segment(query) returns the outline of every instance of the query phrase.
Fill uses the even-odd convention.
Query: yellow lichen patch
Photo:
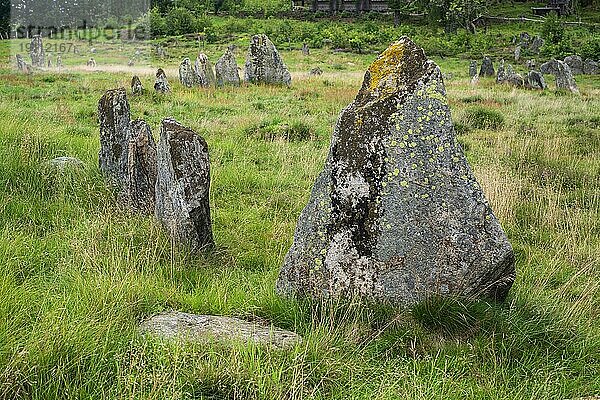
[[[368,69],[370,76],[370,82],[369,87],[371,91],[377,88],[382,79],[392,74],[398,74],[402,68],[402,60],[404,53],[404,43],[396,42],[390,46],[372,63]]]

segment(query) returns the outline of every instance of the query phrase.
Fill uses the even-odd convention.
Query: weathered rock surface
[[[31,66],[37,68],[41,68],[45,67],[45,54],[44,50],[42,37],[39,35],[34,35],[31,40],[30,45],[30,49],[29,53],[31,58]]]
[[[348,298],[359,296],[381,302],[408,306],[434,295],[504,298],[515,279],[514,257],[511,245],[483,194],[456,139],[440,69],[434,62],[427,60],[424,51],[404,36],[382,53],[366,72],[362,87],[354,101],[342,111],[334,131],[325,168],[316,181],[308,204],[300,216],[294,237],[294,242],[286,257],[277,282],[277,291],[284,295],[306,295],[319,298]]]
[[[99,165],[100,169],[112,184],[121,187],[126,180],[127,172],[127,164],[128,142],[130,134],[130,110],[125,88],[109,90],[100,98],[98,105],[98,114],[100,129],[100,140]]]
[[[587,58],[583,64],[583,73],[587,75],[596,75],[600,74],[600,65],[599,63],[595,61]]]
[[[565,57],[564,61],[570,68],[573,75],[576,75],[583,74],[583,61],[581,57],[577,55],[571,55],[573,56],[569,56]]]
[[[215,68],[216,82],[218,86],[224,86],[229,85],[236,86],[240,86],[240,78],[237,63],[233,52],[229,47],[226,51],[216,63]]]
[[[528,59],[526,63],[526,68],[527,66],[528,70],[534,70],[536,66],[536,62],[535,59]]]
[[[509,85],[517,87],[522,87],[526,84],[525,83],[523,76],[521,74],[515,73],[514,71],[507,75],[506,81]]]
[[[490,77],[495,75],[495,72],[492,60],[490,59],[491,58],[487,56],[483,59],[479,75],[483,77],[487,76]]]
[[[551,74],[555,76],[556,82],[556,86],[558,90],[567,90],[573,93],[579,93],[579,91],[570,69],[568,65],[562,61],[558,60],[552,60],[545,63],[540,66],[540,71],[544,74]]]
[[[518,62],[520,60],[521,56],[521,46],[519,45],[515,47],[514,54],[514,58],[515,62]]]
[[[169,93],[171,90],[165,73],[163,69],[159,68],[157,71],[154,86],[155,91],[158,93]]]
[[[280,329],[269,325],[246,321],[232,317],[209,315],[197,315],[172,311],[156,315],[141,323],[139,331],[143,334],[148,334],[167,339],[175,339],[195,341],[204,341],[213,340],[231,342],[231,341],[273,346],[280,348],[290,348],[301,342],[302,338],[294,332]]]
[[[172,119],[166,119],[162,121],[157,153],[158,175],[156,185],[156,199],[155,214],[174,240],[187,246],[193,251],[200,251],[214,245],[210,216],[209,199],[210,177],[210,169],[208,149],[207,143],[201,136]]]
[[[130,123],[130,134],[128,142],[127,171],[127,180],[125,184],[124,192],[125,200],[132,209],[148,213],[152,213],[154,209],[155,188],[157,176],[157,169],[156,146],[150,127],[144,120],[135,120]]]
[[[144,90],[143,86],[138,76],[134,75],[132,78],[131,85],[131,90],[133,95],[139,95],[143,94]]]
[[[541,47],[544,45],[545,41],[539,36],[534,36],[529,42],[529,50],[534,54],[539,54],[540,52]]]
[[[306,56],[310,55],[310,51],[307,43],[303,43],[302,49],[302,53],[305,57]]]
[[[94,68],[98,65],[97,64],[94,58],[91,58],[87,61],[86,66],[89,67]]]
[[[290,86],[291,82],[291,75],[277,50],[274,45],[266,35],[260,34],[252,37],[246,58],[244,74],[244,81],[251,83],[259,83]]]
[[[181,84],[186,87],[191,88],[197,83],[197,79],[196,74],[189,58],[184,58],[179,67],[179,79]]]
[[[215,73],[214,75],[213,67],[208,58],[204,53],[200,53],[197,58],[195,62],[195,68],[196,78],[198,85],[205,88],[210,87],[214,87],[216,82]]]
[[[525,85],[527,88],[534,89],[538,89],[543,90],[547,89],[547,85],[543,76],[540,72],[532,70],[527,75],[525,79]]]
[[[61,68],[63,67],[62,59],[61,55],[57,55],[56,62],[56,67],[60,69]]]
[[[470,61],[469,70],[469,76],[472,80],[478,73],[477,70],[477,61],[473,60]]]
[[[156,176],[156,146],[149,126],[142,120],[130,121],[130,111],[125,89],[120,88],[107,91],[99,101],[98,110],[100,129],[100,139],[99,166],[111,185],[117,189],[119,200],[135,211],[149,212],[153,211]]]

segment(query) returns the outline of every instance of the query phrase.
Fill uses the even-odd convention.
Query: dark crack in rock
[[[317,298],[350,298],[357,296],[380,302],[408,306],[434,295],[480,297],[504,299],[515,278],[514,257],[511,245],[483,194],[456,139],[440,69],[408,37],[403,37],[382,53],[366,72],[362,86],[354,101],[342,111],[334,131],[324,171],[317,177],[308,204],[299,217],[292,247],[287,254],[276,285],[278,293],[288,296],[309,296]]]
[[[247,321],[232,317],[211,315],[198,315],[172,311],[153,316],[141,323],[139,330],[143,334],[148,334],[162,338],[195,341],[208,341],[213,340],[225,342],[239,342],[272,346],[280,348],[291,348],[303,340],[298,334],[263,323]]]
[[[291,75],[279,53],[274,45],[266,35],[260,34],[252,37],[246,58],[244,74],[244,81],[251,83],[258,83],[289,86],[291,83]]]
[[[156,196],[155,215],[175,241],[189,247],[193,251],[199,251],[214,246],[209,205],[210,169],[208,147],[206,142],[201,136],[172,119],[166,119],[162,121],[157,154],[158,175],[156,185]]]

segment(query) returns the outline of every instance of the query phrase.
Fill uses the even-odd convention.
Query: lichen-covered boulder
[[[495,71],[494,68],[493,63],[490,57],[486,56],[485,56],[482,62],[482,63],[479,75],[483,77],[491,77],[495,75]]]
[[[132,209],[143,212],[150,213],[154,212],[154,203],[157,172],[156,145],[149,125],[143,120],[135,120],[130,123],[130,134],[128,142],[127,173],[127,180],[125,183],[124,192],[125,200]]]
[[[581,57],[577,55],[571,55],[573,56],[569,56],[565,57],[564,61],[570,68],[573,75],[576,75],[583,74],[583,61]]]
[[[521,54],[521,47],[522,46],[518,45],[515,47],[514,54],[514,58],[515,62],[518,62],[520,60]]]
[[[226,51],[216,63],[215,68],[216,82],[218,86],[224,86],[229,85],[236,86],[240,86],[240,78],[237,64],[234,53],[232,51],[230,47]]]
[[[530,89],[536,89],[543,90],[547,89],[547,83],[546,85],[543,75],[539,72],[534,70],[530,70],[526,76],[525,81],[525,86]]]
[[[100,130],[100,141],[99,164],[100,169],[112,184],[121,187],[126,180],[127,170],[127,158],[130,123],[130,109],[126,94],[126,90],[122,87],[117,89],[109,90],[100,98],[98,105],[98,115]]]
[[[143,94],[144,90],[143,86],[138,76],[136,75],[135,74],[132,78],[131,85],[131,91],[133,95],[139,95]]]
[[[258,83],[289,86],[291,83],[291,75],[279,53],[274,45],[266,35],[260,34],[252,37],[246,59],[244,73],[244,81],[251,83]]]
[[[541,37],[536,35],[529,41],[529,45],[528,46],[530,51],[534,54],[539,54],[542,46],[544,45],[545,41]]]
[[[30,45],[29,53],[31,58],[31,66],[37,68],[41,68],[45,67],[45,54],[44,50],[42,37],[39,35],[34,35],[31,40]]]
[[[56,67],[60,69],[61,68],[63,67],[62,58],[60,54],[58,56],[57,54],[56,63]]]
[[[477,70],[477,61],[473,60],[470,61],[469,70],[469,76],[472,80],[478,73]]]
[[[161,124],[160,137],[157,150],[157,162],[158,174],[156,184],[156,194],[155,215],[175,241],[189,247],[193,251],[200,251],[214,245],[211,224],[209,203],[210,171],[208,147],[206,142],[201,136],[172,119],[164,119]]]
[[[156,76],[154,87],[155,91],[158,93],[169,93],[171,90],[165,73],[163,69],[159,68],[157,71]]]
[[[200,53],[197,58],[195,62],[195,66],[196,80],[198,85],[205,88],[214,87],[216,82],[215,73],[214,75],[213,67],[208,58],[204,53]]]
[[[555,76],[556,86],[558,90],[567,90],[573,93],[579,93],[578,88],[574,79],[570,68],[567,64],[562,61],[554,59],[545,63],[540,66],[540,71],[544,74],[551,74]]]
[[[387,48],[368,68],[361,89],[353,102],[342,111],[334,131],[326,164],[314,185],[309,202],[299,218],[292,246],[286,256],[276,285],[278,293],[323,298],[350,298],[357,296],[380,302],[408,306],[434,295],[504,298],[515,279],[514,257],[511,245],[483,194],[456,139],[440,68],[409,39],[404,37]]]
[[[587,75],[596,75],[600,74],[600,64],[597,62],[591,59],[586,59],[584,63],[583,64],[583,73]]]
[[[179,79],[181,84],[186,87],[192,88],[197,82],[196,74],[189,58],[184,58],[179,67]]]

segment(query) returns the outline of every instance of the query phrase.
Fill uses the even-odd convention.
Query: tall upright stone
[[[204,53],[200,53],[196,59],[194,69],[195,69],[196,77],[197,84],[202,87],[206,88],[215,86],[216,80],[212,65],[208,58]]]
[[[514,281],[515,273],[512,247],[483,194],[456,139],[440,68],[427,58],[423,51],[405,36],[381,54],[367,70],[361,89],[353,102],[342,111],[334,131],[326,165],[314,184],[308,205],[300,215],[292,246],[287,254],[277,282],[277,291],[284,295],[305,295],[320,298],[350,298],[357,296],[380,302],[409,306],[433,295],[480,297],[503,299]]]
[[[558,90],[567,90],[573,93],[580,93],[572,74],[570,67],[565,63],[563,61],[554,59],[545,63],[540,66],[540,72],[544,74],[551,74],[555,76],[556,86]]]
[[[155,91],[158,93],[169,93],[171,90],[165,73],[163,69],[159,68],[157,71],[156,76],[154,87]]]
[[[476,76],[478,75],[477,68],[477,61],[473,60],[470,61],[469,70],[469,77],[472,79]]]
[[[492,60],[489,56],[485,56],[482,62],[480,73],[479,75],[483,77],[490,77],[495,75],[495,72]]]
[[[291,83],[291,75],[279,53],[273,44],[265,34],[252,36],[246,59],[244,73],[244,81],[251,83],[258,83],[289,86]]]
[[[235,56],[229,47],[215,65],[216,84],[219,86],[227,86],[225,85],[240,86],[240,77],[238,72],[238,68]]]
[[[17,69],[21,72],[26,73],[27,71],[27,64],[24,59],[22,55],[18,54],[16,54],[15,59],[16,57]]]
[[[144,91],[144,89],[140,79],[137,75],[132,76],[131,85],[131,91],[133,95],[142,95]]]
[[[109,182],[117,191],[118,199],[133,210],[149,213],[153,211],[154,205],[154,193],[156,178],[156,146],[149,126],[142,120],[131,121],[129,105],[124,87],[107,91],[101,98],[98,104],[98,111],[100,130],[100,140],[99,167]]]
[[[100,98],[98,105],[98,115],[100,130],[100,141],[99,164],[100,169],[112,184],[121,187],[127,176],[127,156],[129,144],[128,144],[130,133],[130,110],[125,88],[109,90]]]
[[[497,69],[496,78],[496,83],[503,83],[507,80],[507,76],[504,65],[505,63],[504,59],[502,59],[499,64]]]
[[[45,61],[45,54],[43,45],[43,41],[41,35],[34,35],[31,40],[29,53],[31,58],[31,63],[33,67],[38,68],[43,68],[46,66]]]
[[[155,215],[175,241],[189,247],[193,251],[198,251],[214,246],[211,223],[209,202],[210,170],[208,147],[206,141],[199,135],[192,130],[171,119],[164,119],[161,124],[161,129],[157,152],[158,175],[156,183],[156,194]]]
[[[60,54],[58,56],[57,54],[56,63],[56,67],[59,69],[63,68],[62,57]]]
[[[197,81],[195,72],[193,67],[189,58],[184,58],[179,67],[179,75],[180,83],[184,86],[190,88],[195,85]]]
[[[543,90],[548,89],[544,79],[543,75],[539,72],[534,70],[530,70],[525,78],[525,86],[530,89],[534,89]]]
[[[127,177],[124,187],[124,199],[131,208],[140,211],[151,214],[154,210],[155,189],[157,172],[156,145],[149,125],[143,120],[135,120],[130,123],[130,134],[128,142],[127,173]]]

